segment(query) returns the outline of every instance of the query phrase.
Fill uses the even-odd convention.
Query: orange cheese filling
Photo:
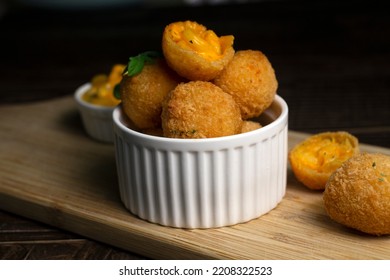
[[[208,60],[216,60],[222,57],[226,48],[232,46],[234,39],[233,35],[219,37],[211,30],[207,30],[202,26],[194,22],[188,21],[183,22],[178,22],[171,25],[170,33],[172,38],[181,48],[194,51],[201,56]]]
[[[92,104],[104,106],[113,107],[119,104],[120,100],[116,99],[114,95],[114,89],[116,85],[120,83],[125,66],[125,65],[118,64],[114,65],[111,71],[108,76],[104,74],[100,74],[93,77],[91,81],[91,88],[87,91],[86,91],[82,97],[83,100],[87,102]]]
[[[331,172],[338,168],[344,161],[351,157],[354,153],[354,148],[353,144],[350,139],[342,137],[336,137],[336,135],[328,135],[324,137],[314,137],[308,141],[305,142],[298,148],[299,156],[301,163],[311,169],[316,170],[320,172]]]

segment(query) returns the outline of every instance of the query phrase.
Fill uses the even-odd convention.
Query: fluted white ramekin
[[[84,127],[88,135],[94,139],[105,142],[113,143],[114,140],[112,115],[115,107],[111,107],[92,104],[87,102],[82,99],[82,95],[91,87],[91,83],[86,83],[79,87],[76,91],[74,96],[78,106],[81,116]]]
[[[132,213],[148,221],[168,226],[184,228],[209,228],[226,226],[246,222],[259,217],[276,207],[285,195],[286,185],[287,158],[288,108],[282,97],[276,96],[274,102],[261,118],[262,128],[249,132],[225,137],[202,139],[176,139],[147,135],[131,129],[131,125],[119,106],[113,112],[114,128],[114,138],[120,194],[125,207]]]

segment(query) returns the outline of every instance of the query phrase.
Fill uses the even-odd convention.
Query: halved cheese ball
[[[164,30],[162,40],[162,50],[168,65],[181,76],[190,80],[199,80],[208,81],[213,79],[219,74],[232,58],[234,54],[233,44],[234,38],[232,35],[218,37],[212,30],[208,30],[205,26],[192,21],[184,21],[182,22],[175,22],[168,25]]]
[[[297,179],[307,187],[316,190],[323,190],[331,174],[347,160],[359,152],[358,139],[347,132],[339,131],[337,132],[326,132],[313,135],[297,145],[289,152],[289,159],[291,167]]]

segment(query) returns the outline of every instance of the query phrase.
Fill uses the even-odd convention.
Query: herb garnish
[[[146,51],[136,56],[132,57],[129,58],[129,60],[128,64],[124,70],[123,74],[131,77],[136,75],[140,73],[142,70],[145,64],[153,64],[157,58],[161,57],[161,53],[154,51]]]
[[[162,57],[162,56],[159,52],[155,51],[146,51],[136,56],[130,57],[128,63],[125,68],[122,74],[122,75],[126,75],[130,77],[134,76],[140,73],[142,70],[145,64],[151,64],[155,63],[156,59]],[[121,99],[120,88],[120,83],[119,83],[114,87],[113,92],[113,94],[115,98],[120,100]]]
[[[117,84],[116,84],[113,90],[113,94],[115,98],[119,100],[121,99],[120,88],[120,83],[119,83]]]

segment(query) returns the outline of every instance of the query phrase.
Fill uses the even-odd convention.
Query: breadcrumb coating
[[[344,225],[372,235],[381,235],[390,234],[390,156],[377,153],[363,153],[353,157],[342,165],[338,170],[333,173],[326,185],[323,197],[324,205],[327,212],[332,219]]]
[[[259,116],[263,112],[270,106],[274,99],[278,87],[278,83],[276,78],[274,69],[266,56],[261,51],[253,50],[242,50],[236,52],[233,58],[220,74],[213,82],[220,87],[226,92],[233,96],[234,99],[240,107],[242,118],[247,119]]]
[[[162,117],[162,125],[164,136],[174,138],[208,138],[226,136],[241,133],[242,121],[239,108],[231,96],[215,85],[209,82],[199,81],[191,81],[191,82],[179,84],[168,96],[163,104]]]
[[[160,59],[152,64],[145,64],[144,67],[140,73],[132,77],[124,76],[120,85],[120,91],[123,109],[125,113],[138,129],[151,129],[161,127],[161,117],[162,103],[167,94],[179,84],[182,80],[179,76],[168,67],[163,59]]]
[[[241,133],[249,132],[257,129],[261,128],[262,126],[259,122],[253,121],[243,121],[243,123]]]

